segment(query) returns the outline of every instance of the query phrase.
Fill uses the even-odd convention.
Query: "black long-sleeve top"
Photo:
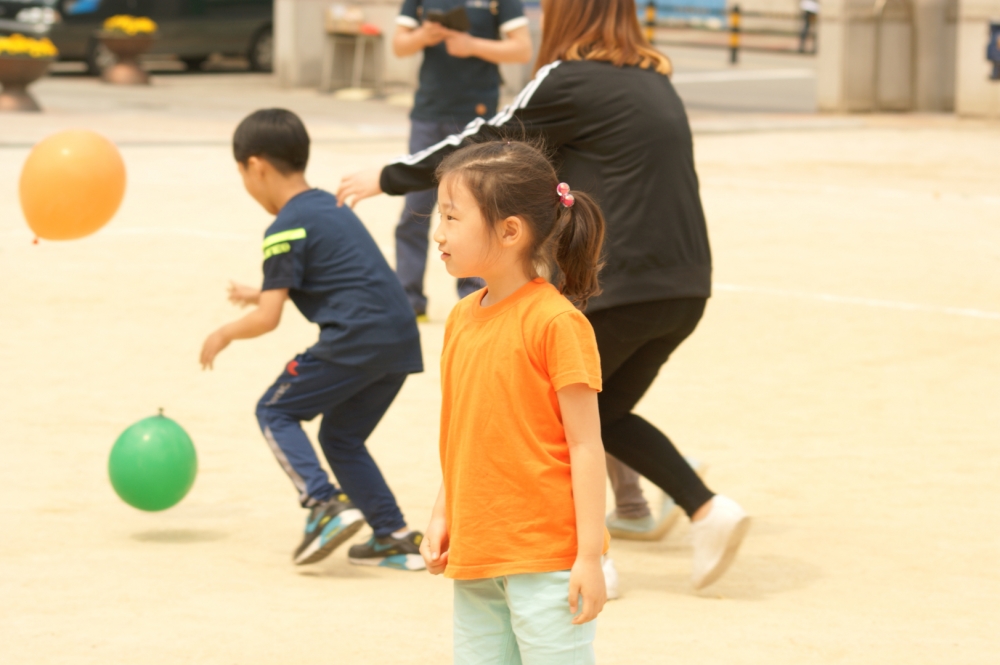
[[[446,155],[466,143],[494,138],[542,139],[553,151],[560,180],[594,197],[602,207],[607,223],[605,252],[606,264],[599,277],[603,293],[589,301],[588,312],[639,302],[686,297],[710,297],[711,288],[711,254],[694,164],[691,133],[684,107],[668,78],[652,70],[594,61],[557,61],[540,69],[514,102],[490,120],[476,119],[463,132],[382,168],[381,190],[394,195],[435,187],[434,171]]]

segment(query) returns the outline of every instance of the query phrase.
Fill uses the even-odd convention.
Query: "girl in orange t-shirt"
[[[580,309],[598,290],[597,278],[605,222],[597,204],[586,194],[572,193],[540,150],[524,143],[507,141],[476,144],[450,154],[438,170],[441,223],[433,236],[451,276],[483,278],[488,286],[460,301],[448,319],[442,356],[442,410],[440,452],[444,479],[421,550],[430,571],[455,579],[455,663],[592,664],[596,617],[607,599],[601,559],[609,540],[604,526],[605,466],[597,400],[601,384],[600,362],[593,330]],[[558,289],[538,274],[550,271]]]

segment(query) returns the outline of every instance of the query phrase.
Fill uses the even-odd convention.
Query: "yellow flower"
[[[52,42],[47,38],[41,39],[37,39],[26,37],[20,34],[14,34],[8,37],[0,37],[0,55],[4,54],[18,56],[25,56],[33,58],[53,58],[58,55],[58,51]]]
[[[130,36],[155,33],[157,29],[156,23],[147,17],[136,17],[128,15],[116,15],[106,19],[103,25],[103,29],[108,32],[112,32],[123,33]]]

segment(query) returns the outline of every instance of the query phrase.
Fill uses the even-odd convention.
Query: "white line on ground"
[[[202,229],[159,227],[127,227],[123,228],[113,228],[101,230],[95,239],[106,237],[137,236],[169,236],[192,237],[207,239],[237,241],[256,241],[261,240],[263,236],[259,236],[229,232],[221,232]],[[28,229],[0,232],[0,237],[8,237],[22,239],[29,244],[34,236]]]
[[[990,320],[1000,320],[1000,312],[967,308],[948,307],[877,299],[808,292],[793,291],[766,287],[758,287],[724,283],[715,283],[712,288],[717,291],[741,293],[749,293],[810,300],[839,304],[854,305],[877,308],[950,315]],[[133,228],[108,229],[101,232],[100,236],[146,236],[169,235],[221,240],[254,241],[257,237],[245,234],[185,228],[147,227]],[[28,231],[7,231],[0,236],[18,237],[28,241],[32,236]]]
[[[157,140],[135,139],[122,139],[114,142],[120,148],[198,148],[231,147],[231,138],[206,138],[204,139],[169,139]],[[369,129],[360,130],[363,136],[333,137],[322,137],[314,138],[310,141],[314,146],[366,144],[405,140],[407,135],[396,132],[381,134],[374,133]],[[18,141],[14,142],[0,141],[0,150],[21,150],[33,148],[38,142],[32,141]]]
[[[227,232],[221,232],[201,229],[158,227],[134,227],[132,228],[116,228],[108,229],[102,233],[108,235],[170,235],[202,238],[207,239],[250,241],[262,239],[263,235],[259,237],[246,234]]]
[[[911,201],[917,197],[951,203],[966,203],[1000,205],[1000,196],[992,195],[935,190],[932,186],[924,185],[924,190],[882,187],[863,187],[856,185],[842,186],[819,183],[776,182],[772,180],[754,179],[747,177],[734,178],[720,177],[715,178],[709,177],[701,180],[702,188],[713,187],[721,189],[743,188],[756,191],[767,190],[813,195],[840,196],[844,195],[855,196],[861,192],[885,197],[903,199]]]
[[[782,118],[778,119],[756,118],[723,119],[717,118],[691,119],[691,131],[695,135],[766,133],[793,131],[818,131],[860,129],[865,127],[864,121],[852,118],[822,118],[802,116],[798,118]]]
[[[752,81],[783,80],[792,80],[815,79],[816,75],[815,71],[808,69],[761,69],[759,70],[726,70],[677,73],[671,76],[671,81],[676,84]]]
[[[946,307],[914,303],[818,293],[802,292],[771,288],[715,283],[713,289],[720,291],[751,293],[812,300],[840,304],[857,305],[878,308],[942,314],[992,320],[1000,320],[1000,312],[996,312],[966,308]]]

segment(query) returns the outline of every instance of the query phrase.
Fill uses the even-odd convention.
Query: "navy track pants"
[[[297,356],[262,397],[257,405],[256,414],[264,436],[280,464],[298,490],[300,503],[307,508],[341,493],[330,481],[300,423],[323,415],[318,437],[320,445],[341,489],[360,510],[377,536],[381,537],[403,528],[405,521],[393,495],[365,444],[367,439],[389,407],[405,381],[406,373],[380,373],[362,368],[340,365],[317,358],[307,352]]]

